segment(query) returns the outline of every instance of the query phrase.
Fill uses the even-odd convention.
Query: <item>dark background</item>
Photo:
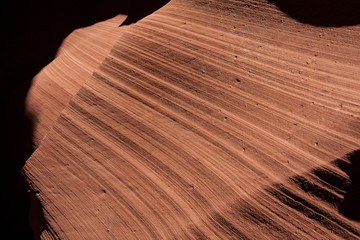
[[[281,11],[285,13],[290,17],[300,22],[317,26],[332,27],[336,27],[356,25],[360,23],[360,0],[267,0],[270,2],[275,4]]]

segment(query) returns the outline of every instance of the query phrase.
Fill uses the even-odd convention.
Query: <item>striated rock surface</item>
[[[31,87],[27,95],[26,107],[28,112],[34,117],[34,123],[33,143],[35,148],[39,147],[39,143],[49,130],[63,109],[85,81],[91,76],[93,72],[105,58],[123,31],[125,31],[126,27],[119,28],[119,26],[127,17],[123,15],[119,15],[109,20],[98,23],[86,28],[79,29],[70,34],[63,42],[57,53],[56,59],[47,66],[33,79]]]
[[[64,59],[68,50],[66,43],[56,59],[38,75],[28,100],[30,110],[38,119],[35,137],[37,142],[48,133],[24,167],[24,174],[40,202],[47,225],[40,237],[44,239],[167,239],[173,238],[200,239],[360,239],[359,189],[360,128],[360,26],[355,24],[331,27],[299,22],[285,14],[272,3],[264,0],[248,1],[233,1],[173,0],[160,10],[117,33],[107,32],[118,40],[100,66],[90,75],[103,55],[98,57],[93,49],[107,45],[106,38],[94,38],[91,43],[83,42],[83,49]],[[98,31],[107,27],[99,25]],[[49,87],[49,83],[61,86]]]

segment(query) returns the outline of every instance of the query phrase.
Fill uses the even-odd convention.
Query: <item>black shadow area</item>
[[[237,200],[230,206],[226,212],[214,212],[209,220],[213,227],[220,231],[228,234],[229,238],[236,239],[255,239],[252,234],[238,227],[243,225],[245,221],[260,227],[265,225],[266,233],[274,239],[299,239],[299,231],[311,237],[313,233],[321,233],[322,231],[315,225],[320,225],[330,233],[336,235],[337,239],[359,239],[360,235],[360,229],[345,219],[360,220],[360,150],[355,150],[338,159],[334,160],[328,164],[314,168],[300,175],[296,175],[283,182],[272,183],[265,187],[265,192],[253,195],[254,201],[247,201],[243,199]],[[294,231],[281,223],[285,221],[298,230]],[[203,235],[198,229],[191,229],[199,238]],[[323,238],[328,240],[329,236],[324,235]],[[339,211],[345,218],[339,216]],[[329,206],[334,207],[329,211]],[[270,211],[262,211],[267,208]],[[265,208],[259,207],[260,204]]]
[[[360,221],[360,149],[349,153],[343,157],[335,160],[330,163],[345,174],[340,174],[327,166],[324,166],[313,169],[309,172],[289,178],[289,181],[292,186],[280,183],[274,184],[266,189],[267,192],[274,196],[283,203],[307,217],[316,221],[336,234],[347,239],[351,239],[351,233],[360,237],[360,230],[354,228],[347,223],[338,218],[335,214],[326,210],[321,205],[323,204],[316,205],[309,200],[311,196],[316,198],[321,202],[332,206],[345,217],[352,220]],[[293,191],[294,187],[302,191]]]
[[[329,27],[335,27],[356,25],[360,23],[360,0],[267,0],[277,5],[281,11],[285,13],[289,16],[303,23],[320,26]]]
[[[129,4],[124,11],[125,14],[129,16],[127,18],[122,25],[129,25],[133,23],[135,23],[145,17],[151,14],[162,7],[167,4],[170,0],[156,0],[140,1],[132,0],[134,1],[129,1]],[[136,3],[134,4],[130,4],[131,3]]]
[[[125,24],[131,24],[160,8],[168,2],[163,0],[152,0],[148,1],[142,0],[99,0],[22,0],[18,1],[8,0],[1,0],[0,5],[0,27],[1,31],[0,46],[1,50],[0,75],[0,159],[1,168],[0,179],[2,210],[0,217],[2,221],[1,227],[3,236],[8,236],[12,239],[38,239],[42,226],[36,226],[35,237],[28,221],[30,203],[33,198],[33,194],[29,195],[22,178],[21,171],[26,161],[34,150],[32,142],[33,126],[33,117],[25,113],[26,111],[24,102],[33,77],[45,66],[52,61],[63,39],[75,29],[87,26],[113,17],[119,14],[126,14],[130,16]],[[43,219],[43,216],[36,216],[32,219]],[[41,207],[36,207],[40,210],[36,214],[41,214]]]
[[[339,161],[335,163],[346,172],[350,178],[351,183],[348,187],[343,201],[339,207],[339,211],[345,216],[356,221],[360,221],[360,149],[349,154],[347,157],[350,163],[344,163]]]

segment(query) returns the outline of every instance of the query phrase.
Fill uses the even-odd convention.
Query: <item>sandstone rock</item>
[[[359,160],[360,126],[360,77],[359,26],[322,27],[296,21],[283,13],[273,4],[264,0],[238,2],[234,1],[173,0],[164,7],[113,36],[118,40],[99,67],[93,71],[100,58],[90,64],[96,53],[91,50],[103,46],[105,38],[92,38],[84,33],[83,38],[92,40],[85,48],[63,62],[67,49],[60,50],[58,58],[39,74],[28,100],[30,110],[38,117],[36,142],[48,133],[24,167],[24,174],[41,203],[47,224],[41,235],[42,239],[145,239],[196,238],[209,239],[333,239],[337,238],[358,239],[360,235],[360,224],[354,218],[341,211],[347,203],[355,178],[348,175]],[[48,82],[54,83],[59,78],[61,87],[49,87]],[[310,64],[305,64],[310,55],[317,59]],[[85,72],[85,77],[79,78],[78,71]],[[59,73],[51,72],[52,68],[58,68]]]

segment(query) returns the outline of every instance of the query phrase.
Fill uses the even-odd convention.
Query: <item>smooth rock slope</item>
[[[160,10],[130,26],[123,32],[99,68],[87,80],[83,78],[71,88],[71,81],[83,64],[87,65],[94,54],[90,48],[83,50],[90,58],[80,58],[72,70],[53,78],[61,83],[67,97],[55,109],[62,109],[69,98],[73,96],[24,168],[24,173],[31,187],[41,202],[47,225],[41,235],[41,239],[168,239],[172,238],[201,239],[360,239],[359,211],[360,87],[360,26],[319,26],[301,23],[282,12],[274,4],[264,0],[234,1],[173,0]],[[43,106],[35,104],[46,95],[56,96],[58,88],[46,89],[45,81],[36,85],[28,101],[35,115],[41,114]],[[37,140],[48,131],[53,120],[43,120],[39,120]],[[48,68],[59,68],[63,72],[66,66],[56,60]],[[51,107],[56,101],[50,100],[44,103]],[[45,69],[42,74],[53,75]],[[93,45],[102,44],[102,38]]]

